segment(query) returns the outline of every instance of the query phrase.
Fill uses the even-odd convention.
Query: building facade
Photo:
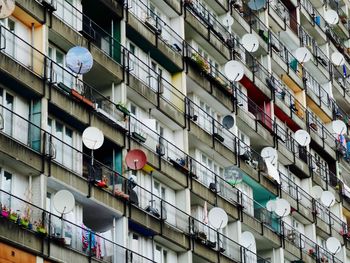
[[[340,120],[350,126],[350,83],[349,0],[275,0],[264,2],[261,9],[255,11],[248,7],[257,1],[197,0],[16,0],[16,8],[11,16],[0,21],[0,262],[152,262],[163,263],[208,262],[277,263],[350,262],[350,148],[348,135],[333,133],[333,120]],[[87,47],[95,62],[88,74],[76,75],[66,65],[66,53],[74,46]],[[98,127],[105,136],[103,146],[92,154],[82,143],[82,132],[89,126]],[[69,190],[75,196],[75,206],[71,212],[62,216],[55,209],[52,198],[62,189]],[[132,149],[141,149],[147,155],[147,165],[141,170],[130,170],[125,163],[125,155]],[[238,82],[230,82],[224,72],[225,63],[233,59],[244,64],[244,77]],[[224,208],[228,216],[228,225],[216,230],[208,221],[208,212],[214,207]],[[292,212],[282,218],[268,210],[268,202],[277,198],[288,200]],[[278,150],[274,165],[277,175],[260,154],[266,146]],[[253,53],[246,49],[241,39],[250,32],[259,40],[259,49]],[[294,51],[303,45],[313,54],[310,61],[299,64]],[[312,141],[306,147],[300,146],[293,134],[301,128],[309,133]],[[320,199],[315,186],[332,193],[336,200],[327,207]],[[331,26],[325,21],[325,14],[328,9],[337,10],[340,22]],[[333,254],[326,245],[329,237],[337,238],[341,245]],[[333,52],[341,52],[346,64],[337,67],[331,60]],[[255,243],[246,245],[241,235],[248,231],[254,236]],[[234,126],[227,126],[223,120],[227,116],[233,116]]]

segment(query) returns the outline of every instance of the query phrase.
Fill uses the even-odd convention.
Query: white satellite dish
[[[299,63],[303,63],[307,62],[311,59],[312,55],[310,51],[305,47],[300,47],[295,50],[295,58],[297,59]]]
[[[223,25],[227,27],[229,27],[233,25],[234,21],[233,17],[229,14],[227,14],[223,19]]]
[[[333,237],[329,237],[326,241],[326,247],[328,251],[334,255],[338,253],[339,252],[341,248],[341,244],[339,240],[337,238]]]
[[[321,197],[320,199],[324,206],[325,205],[326,207],[330,207],[334,205],[335,201],[335,197],[333,193],[329,191],[324,191],[323,193],[322,191]]]
[[[336,133],[338,135],[342,135],[346,133],[347,132],[347,128],[345,123],[341,120],[334,120],[332,123],[332,128],[335,134]]]
[[[296,131],[294,135],[294,138],[299,145],[304,147],[305,146],[309,145],[311,141],[311,138],[308,132],[304,130],[300,129],[301,130]]]
[[[231,81],[239,81],[243,78],[244,74],[244,68],[241,62],[234,60],[230,60],[232,61],[229,61],[225,64],[224,71],[227,78]]]
[[[312,187],[310,192],[311,196],[315,199],[320,199],[323,192],[323,190],[320,186],[316,185]]]
[[[291,207],[288,201],[284,199],[277,199],[276,202],[276,208],[274,212],[276,213],[276,215],[280,217],[284,217],[289,215],[291,211]]]
[[[339,19],[338,13],[334,10],[330,9],[326,11],[325,10],[324,18],[327,23],[331,25],[334,25],[338,23]]]
[[[216,229],[220,229],[225,227],[226,226],[228,222],[228,218],[227,214],[223,209],[218,207],[215,207],[211,209],[208,214],[208,218],[210,225]]]
[[[331,59],[332,63],[336,66],[343,66],[345,63],[345,59],[343,55],[339,52],[334,52],[333,54],[332,52]]]
[[[259,41],[257,37],[253,34],[245,34],[242,38],[242,44],[245,49],[250,52],[254,52],[258,50],[259,46]]]
[[[96,150],[100,148],[103,144],[104,140],[104,136],[102,132],[98,128],[94,127],[89,127],[84,130],[82,137],[83,142],[86,147],[92,150]]]
[[[93,65],[93,58],[89,50],[84,47],[79,46],[75,46],[69,50],[66,56],[66,66],[73,72],[77,74],[84,74],[90,71]]]
[[[3,19],[8,17],[12,14],[15,9],[15,1],[13,0],[0,0],[0,19]]]
[[[276,200],[269,200],[266,204],[266,209],[270,212],[274,212],[276,209]]]
[[[277,150],[272,147],[264,147],[261,152],[261,157],[266,161],[270,162],[272,164],[276,164],[278,156]]]
[[[254,235],[250,232],[248,231],[246,231],[241,234],[241,242],[240,242],[242,246],[250,250],[252,250],[252,247],[255,247],[255,243],[256,244]]]
[[[61,214],[61,215],[66,214],[72,211],[75,205],[75,199],[72,193],[67,190],[60,190],[54,195],[53,200],[53,205],[56,211]]]

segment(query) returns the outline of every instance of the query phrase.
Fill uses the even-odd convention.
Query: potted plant
[[[209,63],[197,53],[193,53],[191,59],[192,57],[192,59],[201,70],[208,74],[210,70],[210,68]]]
[[[30,225],[29,218],[27,216],[23,216],[25,217],[20,218],[20,225],[24,228],[29,228],[29,223]]]
[[[96,186],[100,187],[101,188],[107,188],[108,186],[108,180],[106,176],[104,175],[103,175],[101,180],[99,180],[96,182]]]
[[[9,218],[8,216],[9,220],[14,221],[12,222],[17,222],[18,216],[18,214],[16,212],[12,211],[9,216]]]
[[[339,15],[339,20],[344,24],[348,23],[347,22],[347,15],[344,13],[343,13]]]
[[[137,140],[142,143],[146,142],[146,140],[147,138],[142,134],[138,132],[134,131],[133,133],[132,131],[132,137],[133,137]]]
[[[130,115],[130,111],[127,109],[126,105],[120,102],[116,105],[116,106],[118,110],[119,110],[125,114],[126,115]]]
[[[10,213],[9,209],[5,206],[3,206],[2,209],[1,213],[2,217],[7,218],[8,218]]]
[[[42,221],[40,219],[38,222],[37,220],[34,224],[36,227],[36,231],[39,235],[43,235],[46,236],[47,232],[45,227]]]
[[[308,251],[308,254],[313,257],[316,257],[316,253],[314,249],[312,248],[311,247]]]

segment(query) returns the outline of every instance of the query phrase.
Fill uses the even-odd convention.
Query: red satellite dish
[[[125,158],[126,164],[130,170],[139,170],[143,168],[146,164],[147,163],[147,159],[146,155],[142,150],[138,149],[133,149],[135,150],[130,150],[127,154]]]

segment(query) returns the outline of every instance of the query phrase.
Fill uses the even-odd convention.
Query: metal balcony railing
[[[160,40],[169,46],[173,49],[178,53],[182,55],[182,49],[184,40],[179,36],[169,23],[160,18],[157,14],[148,7],[147,4],[142,1],[138,0],[134,0],[132,1],[128,1],[128,11],[132,14],[142,23],[153,30],[159,37]]]
[[[230,32],[227,28],[226,26],[222,25],[220,21],[205,7],[199,2],[197,1],[184,1],[184,5],[186,9],[187,10],[188,10],[193,14],[213,32],[223,43],[225,43],[228,48],[232,48],[231,40],[233,38]]]
[[[0,189],[1,206],[2,214],[2,224],[6,224],[5,219],[9,220],[7,224],[11,224],[11,231],[15,231],[16,226],[23,231],[27,231],[49,240],[48,245],[50,248],[51,242],[57,244],[86,256],[102,262],[111,263],[121,259],[124,262],[130,262],[131,259],[139,262],[154,263],[154,261],[120,244],[101,235],[86,227],[68,220],[59,215],[43,209],[17,196],[11,194]],[[108,249],[108,253],[112,252],[110,256],[104,256],[96,250],[97,242],[97,238],[103,245],[103,250]],[[4,200],[11,200],[11,204],[4,206]],[[11,216],[5,217],[7,211]]]
[[[20,119],[39,130],[44,139],[44,146],[37,152],[45,155],[53,161],[71,170],[71,166],[63,160],[57,159],[61,152],[65,153],[62,155],[70,156],[75,155],[80,157],[73,159],[77,162],[80,162],[83,166],[81,175],[88,179],[89,184],[102,181],[106,182],[106,189],[118,198],[125,200],[156,217],[163,220],[168,224],[182,231],[188,229],[187,219],[191,219],[191,217],[171,204],[160,198],[153,193],[143,188],[104,165],[96,160],[94,161],[94,165],[89,167],[91,157],[67,144],[65,142],[41,129],[20,116],[11,111],[12,115]],[[215,181],[220,188],[215,188],[217,193],[235,204],[239,204],[246,208],[244,211],[257,219],[269,227],[279,234],[281,230],[278,223],[271,214],[265,207],[260,205],[242,193],[229,182],[224,180],[219,176],[213,173]],[[159,146],[155,145],[155,149],[150,149],[153,147],[152,140],[154,144],[158,142],[147,133],[146,140],[151,141],[144,146],[169,161],[174,159],[188,171],[188,173],[195,177],[193,166],[197,168],[201,164],[197,162],[191,157],[184,153],[174,145],[167,141],[168,145],[173,148],[169,151],[169,147],[164,147],[162,152]],[[262,157],[253,151],[250,147],[239,141],[237,153],[243,159],[249,149],[250,153],[250,162],[255,163],[258,165],[262,163]],[[136,119],[130,116],[129,129],[139,126],[143,132],[147,127]],[[26,144],[25,141],[21,141],[9,134],[4,133],[22,144]],[[160,143],[166,142],[167,140],[157,135]],[[305,200],[297,198],[297,202],[304,202],[308,200],[305,196]],[[131,189],[136,193],[137,198],[135,200],[135,194],[132,198]],[[219,251],[223,253],[228,249],[224,247]],[[213,189],[212,183],[209,183],[209,188]],[[340,220],[332,215],[333,220]],[[183,163],[179,161],[182,157]],[[7,108],[0,106],[5,110]],[[33,132],[33,129],[28,130]]]

